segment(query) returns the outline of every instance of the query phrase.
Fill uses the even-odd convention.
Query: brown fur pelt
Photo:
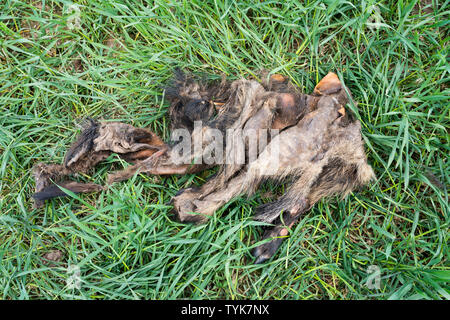
[[[172,86],[166,89],[166,96],[170,102],[169,114],[171,122],[171,130],[188,129],[192,143],[200,141],[202,147],[174,162],[171,152],[175,150],[179,142],[165,144],[152,132],[121,123],[89,121],[84,129],[67,153],[63,165],[53,165],[38,164],[34,170],[36,182],[35,205],[42,206],[45,199],[65,194],[50,181],[74,192],[87,192],[103,190],[101,186],[93,184],[81,184],[65,181],[63,177],[78,172],[86,172],[113,153],[117,153],[126,160],[135,163],[127,169],[108,175],[108,184],[130,178],[137,172],[160,175],[193,173],[212,167],[218,163],[197,163],[195,159],[205,159],[207,147],[214,140],[208,133],[210,129],[217,129],[225,136],[231,128],[238,132],[257,132],[257,140],[261,141],[263,135],[275,132],[257,153],[256,159],[235,163],[220,164],[219,172],[201,187],[181,190],[173,199],[174,210],[181,221],[203,223],[218,209],[233,198],[241,194],[252,195],[263,181],[270,179],[279,183],[290,183],[287,192],[274,202],[260,206],[256,211],[255,219],[276,224],[263,235],[274,239],[256,248],[253,253],[261,263],[273,255],[290,228],[300,216],[322,198],[335,194],[346,195],[357,187],[365,184],[375,176],[367,162],[360,130],[360,123],[345,110],[345,105],[351,97],[345,87],[334,73],[330,73],[320,81],[311,95],[303,94],[283,76],[273,75],[261,83],[255,80],[241,79],[228,82],[224,77],[220,83],[201,83],[177,70]],[[232,154],[239,151],[235,140],[222,139],[221,144]],[[243,140],[246,152],[254,146],[249,141]],[[196,127],[196,121],[201,121],[201,127]]]

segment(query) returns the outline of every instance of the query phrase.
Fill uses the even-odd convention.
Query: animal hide
[[[44,200],[66,194],[53,183],[75,192],[89,192],[103,190],[103,186],[64,181],[64,177],[77,172],[86,172],[113,153],[119,154],[125,160],[134,163],[124,170],[110,174],[107,179],[108,184],[128,179],[138,172],[159,175],[194,173],[219,164],[219,172],[201,187],[180,190],[173,200],[174,209],[180,221],[203,223],[218,209],[233,198],[242,194],[252,195],[261,183],[269,179],[276,182],[290,184],[287,192],[275,201],[258,207],[254,219],[275,224],[264,232],[264,238],[273,238],[255,249],[256,263],[264,262],[273,255],[294,223],[320,199],[335,194],[346,195],[357,187],[365,184],[374,177],[373,169],[368,165],[360,130],[360,123],[344,109],[351,95],[334,73],[330,73],[319,82],[311,95],[303,94],[283,76],[273,74],[268,80],[261,83],[255,80],[242,79],[234,81],[223,80],[219,83],[202,83],[178,71],[171,86],[166,89],[166,96],[170,102],[169,114],[172,132],[182,129],[188,132],[188,137],[173,143],[166,144],[149,130],[134,127],[125,123],[88,121],[82,132],[66,154],[63,165],[39,163],[33,170],[36,182],[35,206],[42,206]],[[226,151],[225,158],[243,154],[244,161],[219,162],[215,161],[197,161],[211,158],[211,149],[218,144]],[[180,155],[178,148],[185,139],[190,140],[190,144],[200,146],[192,152]],[[251,160],[247,153],[252,150],[255,155]]]

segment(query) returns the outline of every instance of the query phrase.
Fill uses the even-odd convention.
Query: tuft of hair
[[[94,144],[94,140],[98,137],[99,122],[96,121],[91,118],[87,118],[83,126],[83,130],[79,135],[76,140],[71,146],[69,150],[68,150],[64,159],[64,164],[67,168],[73,163],[75,163],[81,156],[85,154],[92,149]]]
[[[229,96],[230,83],[223,77],[221,82],[214,81],[210,82],[197,80],[191,75],[183,72],[180,68],[176,68],[168,86],[164,87],[166,98],[170,101],[169,114],[171,125],[171,130],[183,128],[187,129],[192,133],[194,121],[201,121],[205,123],[211,120],[215,114],[215,103],[221,105],[228,100]]]

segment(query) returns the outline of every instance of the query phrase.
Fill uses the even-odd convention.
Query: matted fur
[[[199,188],[190,188],[180,191],[173,199],[174,210],[181,221],[203,223],[218,209],[234,197],[243,194],[252,195],[263,181],[269,179],[278,183],[290,183],[287,192],[274,202],[260,206],[256,211],[255,219],[275,223],[275,227],[267,230],[264,237],[279,237],[284,235],[301,214],[307,211],[321,198],[335,194],[345,196],[357,187],[365,184],[375,176],[367,162],[360,130],[360,123],[344,110],[345,105],[351,98],[335,74],[329,73],[316,87],[312,95],[303,94],[284,77],[278,75],[267,78],[261,83],[255,80],[241,79],[227,82],[224,77],[220,83],[199,82],[177,70],[171,87],[166,88],[166,96],[170,102],[169,114],[172,130],[183,128],[189,130],[193,142],[210,129],[219,129],[224,135],[228,129],[251,130],[266,133],[274,129],[279,130],[278,135],[272,136],[265,148],[259,150],[255,160],[241,164],[221,164],[217,174]],[[42,206],[45,199],[64,195],[60,188],[54,186],[53,182],[74,192],[89,192],[104,189],[96,184],[80,184],[63,180],[65,176],[78,172],[86,172],[113,153],[120,154],[125,160],[135,163],[124,170],[108,175],[108,184],[130,178],[137,172],[160,175],[194,173],[211,167],[215,164],[192,164],[196,158],[203,157],[205,148],[211,141],[202,138],[203,147],[199,152],[190,154],[178,164],[173,163],[170,152],[177,144],[165,144],[153,132],[117,122],[98,122],[90,120],[67,153],[63,165],[38,163],[33,171],[36,179],[36,206]],[[254,253],[259,263],[273,256],[281,241],[277,238],[255,249]],[[237,147],[224,138],[223,145],[227,152],[234,152]],[[202,121],[202,127],[195,129],[194,121]],[[280,148],[279,155],[272,152],[276,145]],[[250,148],[247,141],[245,147]]]

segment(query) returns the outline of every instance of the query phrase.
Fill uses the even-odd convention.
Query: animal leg
[[[199,189],[188,188],[182,191],[173,198],[174,208],[178,219],[182,222],[193,222],[201,224],[207,222],[209,217],[213,215],[215,211],[233,198],[241,193],[242,188],[245,178],[245,174],[241,172],[241,174],[229,180],[223,188],[217,188],[217,178],[212,179],[209,181]],[[213,188],[213,192],[207,193]]]
[[[299,191],[304,190],[304,183],[299,179],[290,189],[287,194],[277,201],[263,206],[257,209],[261,212],[255,216],[255,220],[269,221],[278,214],[281,208],[293,208],[287,211],[287,214],[281,214],[278,220],[282,222],[267,230],[263,235],[263,239],[272,238],[272,240],[255,248],[252,253],[256,258],[255,263],[261,263],[272,257],[284,239],[288,235],[289,230],[302,214],[307,211],[317,202],[322,198],[336,194],[340,194],[344,196],[356,187],[364,184],[374,177],[371,167],[367,165],[365,158],[362,156],[356,163],[347,163],[343,159],[333,158],[325,165],[319,175],[315,178],[307,195],[307,201],[299,201],[293,197]],[[355,153],[355,148],[349,148],[349,152]]]
[[[256,247],[252,252],[252,256],[256,257],[255,263],[257,264],[262,263],[271,258],[275,253],[278,249],[282,242],[288,235],[290,230],[299,217],[303,213],[309,208],[307,200],[299,199],[296,205],[292,209],[281,215],[279,221],[275,226],[270,228],[265,231],[263,235],[263,239],[271,238],[272,240]]]
[[[169,158],[164,156],[168,149],[164,148],[153,154],[146,159],[126,168],[126,169],[113,173],[109,174],[107,178],[107,184],[123,181],[128,179],[138,172],[155,175],[162,175],[183,174],[196,173],[204,170],[212,166],[204,164],[175,164],[171,162]]]

